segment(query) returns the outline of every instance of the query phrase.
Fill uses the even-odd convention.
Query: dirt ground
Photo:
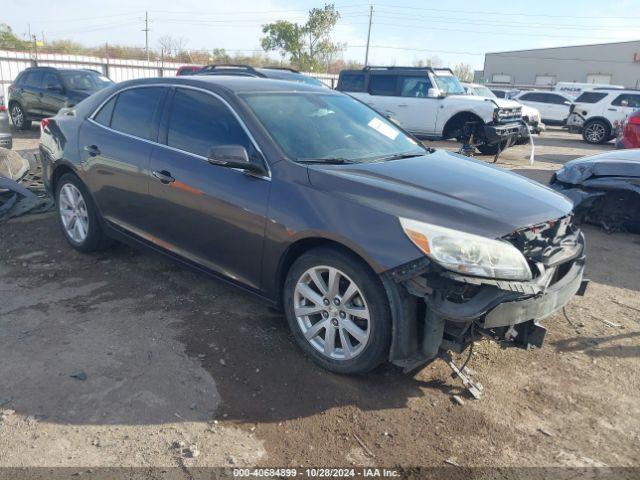
[[[252,297],[186,269],[162,257],[121,245],[101,254],[80,254],[69,247],[60,232],[53,213],[21,217],[0,227],[0,466],[167,466],[179,466],[187,479],[192,466],[445,466],[447,461],[466,466],[639,466],[640,438],[640,236],[620,233],[608,235],[594,227],[585,227],[588,249],[587,276],[593,281],[585,297],[575,297],[566,308],[568,319],[559,313],[542,322],[550,329],[542,350],[505,349],[487,340],[478,344],[470,364],[486,391],[480,400],[469,399],[441,360],[407,376],[389,364],[364,377],[351,378],[330,374],[317,367],[296,348],[283,317]],[[540,181],[547,181],[553,171],[572,158],[611,149],[612,145],[592,147],[558,129],[536,138],[536,164],[528,165],[529,145],[507,150],[498,164]],[[37,145],[37,131],[16,135],[15,150],[31,149]],[[453,393],[465,398],[463,406],[452,401]],[[444,141],[437,145],[455,150],[456,145]]]

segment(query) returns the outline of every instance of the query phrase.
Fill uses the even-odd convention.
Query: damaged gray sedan
[[[550,186],[570,198],[575,204],[574,210],[577,220],[598,225],[607,231],[628,231],[640,233],[640,149],[619,150],[573,160],[567,163],[553,175]]]
[[[141,244],[251,292],[284,310],[296,342],[321,366],[339,373],[364,373],[387,360],[406,369],[435,359],[441,349],[463,351],[483,334],[524,346],[541,345],[546,331],[537,322],[564,306],[583,287],[584,237],[572,221],[570,200],[522,176],[449,152],[428,149],[374,110],[345,94],[311,86],[256,78],[196,76],[129,81],[97,93],[70,111],[42,122],[41,150],[46,184],[56,199],[62,232],[73,247],[83,252],[107,248],[113,239]]]

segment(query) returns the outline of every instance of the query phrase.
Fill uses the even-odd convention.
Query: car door
[[[150,240],[158,245],[254,289],[259,289],[264,235],[271,178],[257,177],[243,171],[209,163],[208,154],[211,147],[223,145],[240,145],[246,148],[252,161],[263,162],[262,156],[239,118],[225,101],[210,92],[192,88],[179,87],[174,90],[163,118],[162,146],[154,147],[150,167],[152,176],[149,191],[152,207],[148,212],[150,224]]]
[[[567,118],[569,116],[570,106],[572,102],[567,98],[561,95],[553,93],[547,93],[543,95],[545,95],[549,105],[549,114],[551,119],[558,122],[564,122]]]
[[[442,104],[442,99],[428,96],[429,89],[433,87],[428,76],[401,76],[399,78],[399,95],[396,100],[396,118],[405,129],[416,134],[431,135],[435,133],[439,108]]]
[[[152,147],[157,140],[160,109],[164,96],[169,88],[157,86],[140,86],[122,90],[113,96],[105,103],[82,125],[79,135],[79,151],[86,176],[85,180],[102,215],[105,219],[120,228],[141,235],[148,230],[148,214],[149,164]]]
[[[43,79],[43,88],[40,97],[42,114],[48,116],[54,116],[61,108],[65,106],[66,98],[64,92],[63,84],[58,74],[52,71],[44,72]]]
[[[607,108],[606,115],[614,127],[619,127],[622,122],[626,119],[629,114],[633,113],[636,109],[640,108],[640,94],[623,93],[615,97],[610,106]]]
[[[399,99],[397,93],[397,88],[398,74],[388,74],[385,72],[371,72],[367,88],[368,95],[362,99],[365,103],[373,108],[381,114],[387,117],[393,118],[403,124],[399,119]]]
[[[24,79],[19,87],[20,96],[22,105],[27,114],[31,117],[42,117],[42,111],[40,97],[42,90],[43,70],[34,70],[26,72]]]

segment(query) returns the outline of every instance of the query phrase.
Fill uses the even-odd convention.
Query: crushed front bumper
[[[577,113],[573,112],[568,116],[566,123],[569,133],[574,133],[581,134],[585,121],[583,117]]]
[[[425,258],[393,270],[382,277],[390,299],[394,329],[390,361],[405,368],[436,358],[440,350],[462,351],[481,335],[498,340],[506,340],[513,345],[525,348],[542,346],[546,331],[538,322],[563,308],[574,295],[583,295],[589,282],[583,278],[585,264],[584,237],[578,230],[575,236],[576,240],[571,249],[558,251],[545,259],[545,264],[537,263],[538,274],[532,281],[506,281],[468,276],[440,269]]]
[[[494,145],[498,143],[506,142],[509,144],[513,144],[516,138],[521,135],[523,122],[512,122],[514,123],[502,124],[488,124],[484,125],[484,137],[486,145]]]

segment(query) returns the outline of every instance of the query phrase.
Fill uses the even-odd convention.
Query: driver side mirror
[[[439,96],[436,89],[432,88],[429,88],[427,94],[428,97],[431,98],[438,98]]]
[[[573,103],[567,100],[563,102],[565,106],[566,105],[570,105]]]
[[[230,168],[235,168],[242,169],[248,172],[264,175],[265,172],[262,166],[252,162],[249,157],[247,150],[242,145],[218,145],[210,148],[208,156],[208,162],[214,165]]]

